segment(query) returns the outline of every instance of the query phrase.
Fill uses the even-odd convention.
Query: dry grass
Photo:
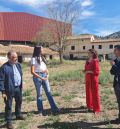
[[[15,121],[13,122],[16,129],[84,129],[113,128],[120,128],[120,126],[118,125],[111,124],[109,120],[114,119],[117,117],[117,111],[118,113],[116,102],[116,98],[115,98],[112,86],[112,77],[109,73],[110,66],[109,63],[101,63],[101,69],[102,71],[100,76],[101,76],[100,94],[101,96],[101,112],[98,117],[91,113],[86,113],[86,109],[82,109],[79,107],[84,106],[85,106],[85,92],[84,75],[80,73],[84,66],[84,62],[78,61],[73,62],[69,61],[65,61],[63,65],[60,65],[56,63],[56,65],[52,66],[51,64],[49,65],[50,77],[50,82],[53,95],[55,100],[60,108],[62,108],[62,111],[60,115],[54,116],[51,115],[49,110],[48,109],[50,108],[48,102],[44,93],[43,97],[44,107],[45,108],[48,115],[49,116],[44,116],[42,117],[35,113],[37,112],[35,97],[36,99],[36,93],[35,89],[30,72],[30,67],[25,65],[23,65],[24,77],[24,86],[22,111],[27,117],[28,118],[24,121]],[[0,99],[0,113],[1,111],[0,118],[0,124],[1,128],[4,123],[4,119],[3,114],[4,110],[4,106],[3,101],[1,96]],[[105,79],[104,73],[107,74],[107,78],[108,78],[108,74],[111,81],[109,79],[106,84],[105,82],[104,84]],[[71,73],[72,70],[73,72],[70,78],[69,80],[67,76]],[[77,75],[74,73],[78,71]],[[13,112],[14,110],[14,105],[13,107]],[[61,77],[64,76],[64,78]]]

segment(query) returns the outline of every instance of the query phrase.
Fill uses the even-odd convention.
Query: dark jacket
[[[113,65],[110,71],[111,74],[114,75],[114,82],[113,86],[117,86],[115,85],[120,84],[120,60],[119,62],[116,58],[115,61],[114,59],[115,65]]]
[[[1,92],[5,92],[8,96],[14,95],[14,87],[15,89],[14,80],[14,74],[12,64],[11,64],[8,62],[7,62],[1,66],[0,69],[0,90]],[[20,73],[22,79],[22,71],[21,66],[18,62],[16,65]],[[20,87],[22,90],[22,80],[21,83]]]

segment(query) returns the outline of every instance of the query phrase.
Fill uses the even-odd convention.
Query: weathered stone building
[[[77,59],[86,59],[87,57],[87,51],[92,48],[98,51],[99,57],[101,57],[103,60],[113,58],[114,55],[113,54],[114,46],[120,44],[120,39],[98,39],[96,36],[87,34],[81,34],[83,35],[75,36],[69,36],[67,39],[66,48],[65,46],[64,53],[64,58],[67,59],[72,59],[70,60]]]

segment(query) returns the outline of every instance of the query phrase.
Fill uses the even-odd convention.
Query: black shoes
[[[11,124],[13,123],[7,123],[6,125],[7,129],[14,129],[13,125]]]
[[[60,112],[60,109],[56,109],[52,111],[52,115],[56,115],[60,114],[61,110]]]
[[[25,120],[25,117],[22,115],[18,116],[16,116],[16,120]]]
[[[6,125],[7,129],[14,129],[13,125],[11,124],[13,123],[7,123]],[[22,115],[18,116],[16,116],[16,120],[25,120],[25,117]]]
[[[39,116],[47,116],[45,112],[44,111],[42,112],[38,112]]]
[[[94,112],[92,109],[88,109],[87,112],[90,113],[94,113]]]

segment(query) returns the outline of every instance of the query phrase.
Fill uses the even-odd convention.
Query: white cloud
[[[95,12],[90,8],[93,7],[94,3],[93,4],[93,0],[81,0],[81,4],[80,2],[81,6],[81,18],[79,18],[83,20],[95,15]]]
[[[87,10],[83,10],[81,13],[81,18],[79,19],[85,19],[95,15],[95,12]]]
[[[81,14],[83,15],[81,16],[90,17],[88,16],[93,16],[95,13],[91,11],[84,10]]]
[[[18,3],[19,4],[28,5],[26,6],[36,7],[43,6],[52,2],[56,0],[9,0],[9,1]],[[81,7],[83,7],[83,8],[88,6],[92,6],[93,5],[93,1],[91,0],[78,0],[80,3]]]
[[[83,7],[92,6],[93,5],[93,1],[91,0],[83,0],[81,3],[82,8]]]
[[[12,2],[17,2],[15,3],[26,5],[32,7],[36,7],[43,6],[43,5],[51,3],[51,2],[55,0],[9,0]]]
[[[1,6],[0,4],[0,12],[13,12],[13,10],[4,6]]]
[[[34,8],[36,12],[38,9],[38,13],[39,12],[38,8],[41,7],[45,7],[46,4],[49,4],[53,2],[54,1],[56,0],[10,0],[8,1],[14,2],[18,4],[24,5]],[[94,4],[93,1],[94,0],[76,0],[79,2],[82,9],[81,11],[81,15],[82,15],[80,19],[84,19],[89,18],[89,17],[94,15],[95,13],[88,8],[90,7]],[[41,9],[42,11],[42,8]]]

